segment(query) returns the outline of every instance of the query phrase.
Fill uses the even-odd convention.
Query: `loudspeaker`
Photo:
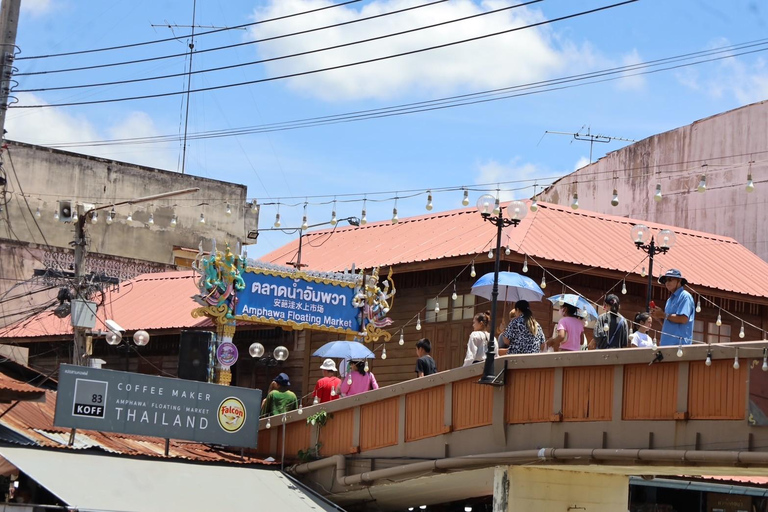
[[[183,379],[206,382],[208,378],[208,374],[210,354],[210,349],[213,333],[208,331],[182,331],[180,337],[179,359],[178,366],[178,377]]]
[[[59,202],[59,208],[58,213],[60,222],[66,222],[64,223],[72,222],[73,218],[73,208],[75,208],[73,201],[63,200]]]

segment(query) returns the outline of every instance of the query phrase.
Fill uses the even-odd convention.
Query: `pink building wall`
[[[580,208],[604,213],[649,220],[732,237],[768,262],[768,229],[765,224],[768,214],[768,100],[699,120],[686,126],[653,136],[611,153],[561,179],[537,196],[541,200],[566,205],[571,203],[573,194],[578,193]],[[706,193],[697,193],[697,187],[703,173],[706,173]],[[747,174],[751,171],[755,192],[746,192]],[[657,184],[662,184],[662,202],[653,201]],[[612,192],[615,187],[618,193],[619,205],[611,206]]]

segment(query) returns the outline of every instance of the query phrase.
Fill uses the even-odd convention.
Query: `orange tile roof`
[[[24,400],[25,398],[33,399],[44,392],[45,390],[17,380],[10,377],[0,372],[0,391],[8,391],[16,395],[18,399]]]
[[[128,332],[142,329],[152,331],[208,327],[212,324],[207,319],[193,318],[190,312],[199,305],[190,297],[197,293],[193,271],[172,271],[166,272],[143,274],[121,284],[119,289],[106,292],[104,306],[98,308],[96,330],[107,330],[104,321],[108,318],[114,320]],[[61,320],[48,311],[26,320],[15,323],[0,329],[0,338],[43,338],[67,336],[73,333],[69,316]]]
[[[561,262],[640,275],[646,254],[636,248],[629,235],[632,224],[641,223],[650,227],[654,233],[661,229],[670,229],[677,234],[677,243],[666,255],[657,255],[654,261],[654,275],[658,276],[668,268],[679,268],[691,284],[755,297],[768,298],[768,264],[731,238],[650,222],[602,214],[539,202],[538,212],[530,212],[517,228],[507,228],[501,242],[521,255],[526,254],[546,266],[546,262]],[[495,244],[495,227],[481,218],[473,207],[445,212],[405,218],[395,225],[388,221],[370,223],[364,226],[337,228],[325,243],[332,229],[306,233],[302,249],[302,261],[309,269],[321,271],[340,271],[355,265],[359,268],[400,265],[484,254]],[[261,260],[279,264],[292,258],[298,249],[298,239],[264,256]]]

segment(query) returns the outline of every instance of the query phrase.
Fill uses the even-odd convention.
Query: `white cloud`
[[[290,87],[306,95],[334,101],[368,98],[387,99],[415,92],[443,94],[462,89],[476,90],[541,80],[574,65],[594,62],[591,47],[562,40],[547,27],[539,27],[403,57],[295,78],[288,82]],[[273,76],[335,66],[409,51],[524,26],[545,19],[540,11],[526,7],[519,8],[377,41],[275,62],[267,64],[268,75]],[[262,59],[316,49],[410,29],[480,13],[510,5],[506,1],[486,0],[477,4],[468,0],[457,0],[377,19],[259,44],[257,49]],[[258,39],[352,20],[417,5],[417,0],[374,0],[361,8],[341,7],[284,20],[277,24],[261,24],[252,28],[248,36]],[[263,19],[329,5],[328,0],[268,0],[265,7],[255,9],[254,19]]]
[[[535,179],[539,177],[544,177],[548,174],[546,170],[532,163],[521,163],[518,157],[505,164],[493,160],[489,160],[478,164],[475,183],[480,184],[499,183]],[[499,195],[502,201],[529,197],[533,195],[533,182],[526,183],[499,185],[503,189],[521,189],[519,190],[502,190]],[[542,187],[537,188],[540,191]]]
[[[647,82],[645,77],[642,75],[631,76],[638,71],[630,71],[622,73],[622,79],[617,82],[617,87],[622,90],[630,90],[637,91],[645,89]],[[633,51],[627,54],[622,57],[622,66],[631,66],[639,64],[643,62],[637,50],[633,48]]]
[[[582,156],[577,161],[574,167],[573,171],[576,171],[590,164],[590,162],[589,158]]]
[[[53,10],[53,4],[51,0],[23,0],[21,3],[21,12],[29,14],[35,17],[44,15],[48,13]]]
[[[102,130],[97,129],[91,121],[83,116],[69,114],[66,110],[51,108],[41,108],[26,110],[9,110],[6,122],[7,137],[11,140],[33,144],[53,146],[64,143],[153,136],[162,134],[148,113],[138,111],[131,112],[124,118],[115,120],[113,124]],[[62,148],[67,150],[115,160],[164,169],[176,169],[176,146],[150,144],[142,146],[131,145],[87,146],[82,147]],[[18,95],[19,104],[45,104],[46,102],[33,94],[22,93]]]

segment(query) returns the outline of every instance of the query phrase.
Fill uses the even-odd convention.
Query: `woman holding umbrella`
[[[577,316],[578,308],[570,304],[564,302],[560,307],[561,318],[556,327],[556,332],[554,336],[546,341],[546,345],[553,347],[555,351],[579,351],[581,348],[581,343],[584,327],[582,320]]]

